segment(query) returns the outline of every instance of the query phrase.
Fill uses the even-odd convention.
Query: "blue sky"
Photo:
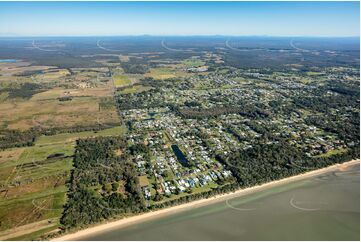
[[[359,2],[0,2],[0,36],[81,36],[141,35],[145,34],[154,35],[256,35],[283,36],[359,36]]]

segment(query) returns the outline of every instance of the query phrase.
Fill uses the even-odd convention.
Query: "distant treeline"
[[[147,65],[141,64],[133,64],[126,62],[122,63],[121,62],[121,66],[125,73],[134,74],[144,74],[149,71],[149,69]]]
[[[38,84],[34,83],[25,83],[23,84],[22,84],[18,87],[11,87],[3,88],[0,92],[7,92],[8,94],[8,98],[17,98],[30,99],[34,94],[46,91],[48,88],[43,85]]]
[[[3,149],[15,147],[31,146],[35,144],[36,138],[42,135],[53,135],[61,133],[72,133],[86,131],[99,131],[108,128],[114,127],[119,125],[119,123],[104,123],[100,125],[83,126],[63,127],[41,129],[43,128],[32,128],[28,130],[24,131],[16,130],[10,130],[8,129],[0,131],[0,149]]]

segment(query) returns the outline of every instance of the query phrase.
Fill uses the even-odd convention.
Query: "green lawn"
[[[138,85],[133,86],[128,88],[126,88],[118,92],[121,94],[138,93],[145,91],[147,91],[151,89],[150,87],[146,86]]]
[[[329,157],[334,155],[341,154],[347,152],[347,149],[345,148],[341,148],[339,149],[335,149],[331,150],[326,153],[315,156],[316,157]]]
[[[162,67],[158,68],[152,68],[149,73],[146,73],[145,76],[151,77],[155,79],[164,79],[173,78],[177,76],[176,73],[176,71],[171,68],[165,67]]]
[[[183,64],[188,68],[189,68],[199,67],[205,65],[205,62],[201,60],[197,59],[187,59],[189,60],[185,60],[181,63]]]
[[[123,75],[113,75],[113,78],[115,86],[118,87],[127,86],[132,84],[131,80],[127,77],[129,76]]]
[[[314,72],[310,71],[305,73],[309,76],[316,76],[323,75],[326,73],[322,72]]]
[[[201,193],[211,190],[213,188],[219,187],[218,186],[216,183],[212,182],[210,182],[210,183],[202,187],[198,187],[192,188],[192,192],[191,194]],[[164,196],[164,198],[160,201],[155,203],[161,203],[172,200],[180,198],[186,196],[191,195],[188,193],[184,192],[177,195],[173,194],[168,198],[169,197]]]

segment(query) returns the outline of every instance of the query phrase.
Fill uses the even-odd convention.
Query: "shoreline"
[[[266,183],[247,188],[240,189],[233,192],[218,195],[208,198],[197,200],[187,203],[166,208],[144,213],[139,215],[136,215],[113,221],[97,224],[87,228],[57,237],[50,239],[53,241],[62,241],[75,240],[88,235],[95,234],[116,228],[121,228],[135,224],[158,218],[191,209],[208,205],[236,197],[238,197],[252,193],[263,189],[285,184],[295,181],[297,181],[312,177],[336,170],[342,170],[353,165],[360,164],[360,160],[352,160],[350,161],[333,165],[323,168],[311,171],[297,175]]]

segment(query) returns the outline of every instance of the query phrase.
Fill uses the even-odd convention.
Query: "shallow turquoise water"
[[[356,165],[343,172],[332,172],[316,177],[283,185],[262,191],[210,205],[192,209],[124,228],[114,229],[97,234],[81,238],[81,240],[360,240],[360,189],[359,166]]]

